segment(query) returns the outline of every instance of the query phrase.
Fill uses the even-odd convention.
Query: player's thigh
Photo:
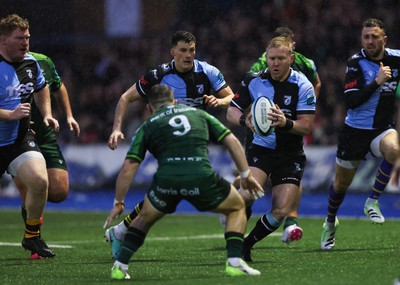
[[[289,183],[285,183],[287,184],[280,184],[273,187],[272,188],[272,205],[273,209],[279,209],[287,211],[290,211],[294,209],[297,201],[299,190],[300,192],[299,186],[295,184]]]
[[[165,215],[165,213],[158,211],[152,204],[149,200],[147,196],[146,196],[144,200],[143,206],[137,218],[133,220],[130,226],[132,226],[141,230],[145,232],[147,232],[151,227],[153,225]]]
[[[214,212],[228,214],[233,211],[237,211],[245,208],[245,205],[243,200],[237,190],[232,186],[230,190],[229,194],[225,200],[221,203],[214,209],[211,211]]]
[[[69,185],[68,173],[65,169],[61,168],[47,168],[48,177],[49,181],[49,191],[52,189],[68,189]]]
[[[16,176],[19,177],[22,182],[23,183],[30,188],[30,186],[35,186],[39,188],[46,187],[47,190],[48,184],[48,180],[46,168],[46,164],[44,159],[39,157],[33,157],[35,158],[30,158],[23,161],[18,168]]]
[[[388,161],[393,164],[395,163],[398,154],[400,149],[399,144],[399,140],[397,132],[394,130],[388,130],[387,134],[384,135],[380,140],[379,145],[379,149],[381,153],[385,158]]]

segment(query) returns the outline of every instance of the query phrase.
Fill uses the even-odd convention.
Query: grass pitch
[[[237,285],[294,284],[317,285],[342,284],[393,284],[393,280],[400,275],[400,220],[387,220],[383,226],[371,224],[368,220],[340,219],[340,225],[337,233],[335,249],[328,252],[320,250],[320,238],[323,219],[300,218],[304,233],[303,240],[288,246],[280,241],[281,230],[258,243],[253,250],[253,262],[251,266],[261,271],[262,275],[257,277],[225,277],[224,270],[226,256],[223,232],[216,215],[170,215],[161,220],[149,233],[145,243],[134,256],[128,269],[132,279],[123,283],[165,285],[217,285],[233,284]],[[0,210],[0,284],[114,284],[119,282],[110,280],[110,271],[113,263],[110,246],[104,241],[102,225],[108,213],[84,212],[46,212],[42,233],[46,243],[57,253],[54,259],[29,261],[29,254],[20,245],[23,233],[22,220],[18,211]],[[249,221],[248,230],[252,228],[258,218],[254,218]]]

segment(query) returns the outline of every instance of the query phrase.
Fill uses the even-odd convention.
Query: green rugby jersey
[[[33,52],[29,52],[38,62],[41,68],[43,74],[50,89],[51,93],[58,90],[62,84],[62,80],[58,74],[53,62],[50,58],[45,55],[38,53]],[[49,139],[54,140],[56,139],[56,135],[52,128],[45,125],[43,121],[43,118],[34,101],[34,99],[31,108],[31,120],[35,123],[30,127],[36,132],[35,137],[39,145],[44,143]]]
[[[314,61],[295,51],[294,52],[294,60],[291,66],[294,70],[302,72],[313,85],[315,85],[317,77],[317,73],[316,68]],[[256,72],[264,70],[268,67],[268,64],[266,58],[266,52],[264,52],[252,66],[250,71]]]
[[[139,162],[143,161],[147,150],[158,160],[158,168],[157,172],[160,174],[187,175],[210,173],[213,171],[208,156],[208,142],[220,143],[231,131],[227,128],[217,119],[203,110],[188,106],[180,105],[170,105],[160,108],[145,121],[139,128],[134,135],[128,152],[126,158],[134,159]]]

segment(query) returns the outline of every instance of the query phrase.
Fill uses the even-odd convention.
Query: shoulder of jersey
[[[274,127],[271,127],[272,121],[268,119],[268,113],[271,113],[270,108],[275,106],[274,102],[268,98],[263,96],[258,98],[253,102],[253,104],[251,109],[252,115],[252,122],[255,128],[257,134],[261,135],[262,136],[267,136],[273,133],[274,131]]]

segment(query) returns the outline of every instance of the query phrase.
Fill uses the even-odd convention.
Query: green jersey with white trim
[[[43,118],[34,101],[33,102],[31,108],[31,120],[35,123],[30,126],[34,131],[36,140],[39,145],[50,142],[55,142],[56,138],[56,135],[54,131],[51,127],[44,125]],[[51,93],[58,90],[62,84],[62,80],[58,74],[53,62],[50,58],[45,55],[39,53],[29,52],[38,62],[40,66],[42,72],[48,85]]]
[[[217,119],[203,110],[189,106],[179,105],[168,105],[160,108],[141,125],[134,135],[128,152],[126,158],[133,159],[139,162],[143,161],[147,150],[158,160],[158,168],[157,173],[176,176],[183,175],[204,174],[213,172],[208,155],[208,142],[220,143],[231,131],[227,128]]]

